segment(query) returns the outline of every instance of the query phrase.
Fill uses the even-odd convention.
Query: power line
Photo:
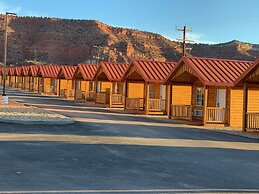
[[[184,26],[184,28],[180,28],[176,27],[177,32],[178,31],[182,31],[183,33],[183,37],[181,38],[176,39],[179,41],[182,41],[182,46],[183,44],[182,48],[182,52],[183,56],[186,56],[186,42],[193,42],[195,41],[186,39],[186,33],[188,32],[192,32],[192,30],[188,30],[186,27],[186,23]]]

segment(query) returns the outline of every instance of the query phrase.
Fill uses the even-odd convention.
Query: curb
[[[75,122],[71,119],[66,121],[35,121],[37,120],[32,121],[20,120],[4,119],[0,118],[0,122],[4,123],[19,124],[23,124],[28,125],[26,124],[33,125],[65,125],[74,123]]]

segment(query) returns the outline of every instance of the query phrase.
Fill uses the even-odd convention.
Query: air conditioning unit
[[[194,110],[194,116],[201,116],[202,118],[203,114],[203,110],[195,109]]]

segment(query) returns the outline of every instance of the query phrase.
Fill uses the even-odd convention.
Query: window
[[[113,87],[112,90],[113,94],[122,94],[123,93],[122,89],[123,91],[123,84],[118,82],[114,82],[116,83],[113,83]]]
[[[89,91],[94,91],[94,82],[92,81],[90,81],[89,86]]]
[[[119,87],[118,83],[113,83],[113,94],[119,94]]]
[[[97,83],[97,92],[100,93],[101,91],[101,82],[99,80]]]
[[[77,90],[80,90],[81,92],[81,81],[79,79],[77,82]]]
[[[150,84],[149,87],[149,98],[154,98],[155,96],[155,85],[154,84]]]
[[[196,106],[203,106],[204,97],[203,94],[203,89],[201,88],[196,88]]]
[[[201,110],[195,109],[194,112],[194,116],[203,116],[203,110]]]
[[[50,85],[54,87],[55,87],[56,80],[53,78],[51,78],[51,82]]]
[[[72,89],[75,89],[75,80],[72,80]]]

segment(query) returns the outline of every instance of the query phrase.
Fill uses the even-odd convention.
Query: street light
[[[5,32],[4,47],[4,73],[3,78],[4,76],[3,83],[3,91],[2,96],[6,96],[5,89],[6,89],[5,84],[6,86],[6,69],[7,53],[7,36],[8,36],[7,32],[8,28],[7,30],[8,26],[8,16],[11,15],[15,16],[17,15],[16,13],[6,12],[5,17]]]

